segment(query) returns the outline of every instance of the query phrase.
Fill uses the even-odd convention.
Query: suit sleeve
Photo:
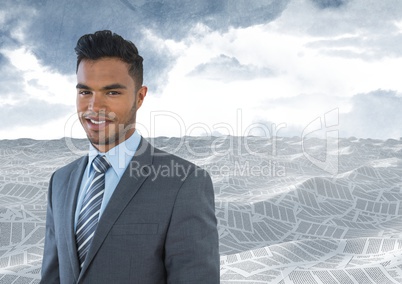
[[[194,172],[185,179],[178,193],[172,214],[165,245],[165,263],[168,283],[207,283],[212,284],[219,283],[220,272],[219,265],[219,244],[215,211],[214,194],[212,182],[210,177],[206,171],[197,168]]]
[[[42,278],[40,283],[46,284],[49,283],[60,283],[59,274],[59,266],[58,255],[55,236],[54,226],[54,222],[52,206],[52,188],[53,174],[49,184],[47,209],[46,222],[46,226],[45,241],[43,258],[42,265],[41,276]]]

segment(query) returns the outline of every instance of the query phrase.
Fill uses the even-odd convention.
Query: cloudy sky
[[[103,29],[109,29],[133,41],[144,58],[145,83],[149,88],[149,92],[137,118],[138,128],[144,136],[220,135],[258,135],[298,136],[332,133],[344,137],[378,138],[383,139],[402,137],[402,11],[402,0],[220,0],[114,0],[65,1],[27,0],[4,0],[0,9],[0,82],[2,86],[0,112],[0,139],[30,138],[49,139],[71,136],[78,138],[85,137],[75,114],[75,56],[73,48],[81,35]]]

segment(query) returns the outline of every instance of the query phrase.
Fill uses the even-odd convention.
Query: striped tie
[[[105,156],[98,155],[94,160],[92,165],[95,171],[94,177],[87,191],[83,201],[76,228],[76,238],[78,254],[81,268],[82,268],[85,258],[90,246],[91,241],[97,226],[98,222],[103,195],[105,188],[105,173],[110,166],[110,165]]]

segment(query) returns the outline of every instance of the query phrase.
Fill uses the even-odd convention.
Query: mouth
[[[112,122],[104,117],[84,117],[88,130],[95,131],[97,132],[108,127],[106,126]]]
[[[106,120],[97,120],[89,119],[90,122],[96,125],[99,125],[107,123],[106,122]]]

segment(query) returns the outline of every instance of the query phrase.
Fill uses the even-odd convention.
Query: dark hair
[[[80,63],[84,59],[95,60],[107,57],[114,57],[118,58],[129,65],[129,73],[133,78],[137,87],[142,86],[143,80],[143,58],[138,54],[138,50],[134,44],[130,41],[126,40],[119,35],[108,30],[101,31],[98,31],[92,34],[88,34],[84,35],[79,39],[75,48],[75,51],[77,55],[77,62],[76,71]]]

